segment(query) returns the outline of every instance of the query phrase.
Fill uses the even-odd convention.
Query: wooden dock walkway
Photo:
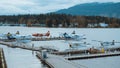
[[[47,58],[43,59],[40,53],[36,52],[37,56],[40,60],[46,64],[51,68],[86,68],[88,67],[78,64],[76,64],[68,60],[64,59],[64,57],[59,56],[51,54],[47,54]]]
[[[107,53],[95,54],[82,55],[72,56],[65,57],[65,59],[72,60],[83,59],[87,59],[96,58],[105,57],[116,56],[120,56],[120,52],[109,52]]]
[[[36,41],[45,41],[58,40],[74,40],[71,38],[67,39],[62,37],[58,37],[46,38],[37,37],[33,37],[27,40]],[[13,40],[4,39],[0,39],[0,41],[4,41],[8,42],[17,41],[15,39]]]
[[[16,48],[20,48],[28,50],[37,51],[41,50],[40,49],[36,47],[29,46],[23,45],[19,45],[15,44],[17,45],[12,44],[12,42],[8,42],[0,41],[0,44],[5,45],[9,47]]]
[[[87,50],[72,50],[70,51],[66,51],[54,52],[51,54],[62,55],[67,55],[72,54],[70,55],[79,54],[85,54],[85,52],[89,51]]]
[[[58,40],[74,40],[71,38],[72,39],[68,39],[61,37],[59,37],[47,38],[35,37],[30,39],[33,41],[45,41]]]
[[[0,68],[7,68],[6,60],[5,59],[4,52],[2,48],[0,48]]]
[[[51,48],[47,48],[43,46],[39,47],[35,47],[33,44],[33,46],[31,45],[21,44],[17,45],[19,44],[13,44],[12,42],[8,42],[0,41],[0,44],[5,45],[9,47],[15,48],[19,48],[28,50],[35,51],[40,51],[45,49],[52,52],[53,51],[59,51],[57,49]]]

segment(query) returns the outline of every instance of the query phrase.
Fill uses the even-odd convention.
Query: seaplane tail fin
[[[50,31],[48,31],[45,35],[45,36],[49,36],[50,35]]]

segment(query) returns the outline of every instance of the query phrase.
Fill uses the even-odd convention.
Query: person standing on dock
[[[50,31],[49,31],[44,35],[48,37],[50,35]]]
[[[47,57],[47,50],[42,50],[42,55],[43,59],[46,59]]]
[[[16,37],[15,39],[9,31],[7,34],[8,41],[9,40],[11,40],[16,39]]]
[[[73,31],[72,34],[75,34],[75,31]]]
[[[112,45],[115,45],[115,40],[113,40],[112,43]]]
[[[7,37],[10,41],[11,40],[11,36],[12,36],[10,32],[7,33]]]
[[[17,32],[15,33],[19,35],[20,34],[18,30]]]
[[[71,46],[73,45],[69,44],[70,49],[73,47]]]

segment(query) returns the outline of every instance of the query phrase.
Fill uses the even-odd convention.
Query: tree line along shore
[[[46,14],[40,14],[34,15],[36,14],[20,15],[1,15],[0,18],[0,25],[3,26],[10,24],[8,25],[13,26],[18,26],[23,25],[21,26],[35,27],[33,26],[38,27],[61,27],[65,28],[63,27],[68,28],[68,27],[75,28],[73,27],[82,28],[119,28],[120,26],[120,19],[118,18],[113,18],[101,16],[81,16],[66,14],[59,14],[53,13],[50,13]]]

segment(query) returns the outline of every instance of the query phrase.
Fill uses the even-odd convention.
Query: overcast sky
[[[56,11],[60,9],[68,8],[77,4],[87,3],[94,2],[120,2],[120,0],[0,0],[0,15],[6,15],[21,14],[35,14],[46,13]]]

